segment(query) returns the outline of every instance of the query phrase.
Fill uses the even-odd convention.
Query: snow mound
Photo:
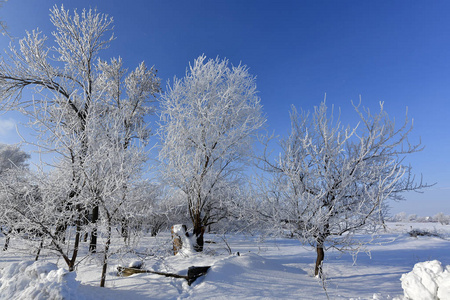
[[[301,299],[302,289],[312,287],[318,288],[317,282],[311,278],[305,278],[306,272],[300,269],[285,266],[274,260],[264,258],[256,254],[251,253],[247,253],[240,256],[230,256],[220,260],[213,264],[204,278],[197,279],[193,286],[194,294],[190,295],[192,299],[200,300],[205,299]],[[226,295],[226,297],[218,297],[218,295]]]
[[[0,271],[0,299],[28,299],[45,300],[49,299],[56,300],[63,299],[67,300],[74,299],[83,299],[77,292],[79,282],[75,280],[76,272],[69,272],[62,268],[58,268],[56,264],[47,262],[36,262],[26,261],[28,262],[14,263]]]
[[[139,260],[137,260],[130,262],[131,263],[127,266],[130,268],[142,269],[140,268],[142,268],[144,264],[143,261]]]
[[[405,298],[407,299],[422,300],[429,300],[450,299],[450,265],[444,270],[440,262],[436,260],[431,261],[421,262],[416,264],[411,272],[402,275],[401,280]]]

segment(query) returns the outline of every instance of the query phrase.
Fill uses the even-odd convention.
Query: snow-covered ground
[[[214,243],[207,243],[205,253],[187,256],[183,255],[172,256],[163,254],[170,252],[170,233],[161,233],[157,238],[148,236],[141,238],[135,254],[113,255],[105,289],[99,287],[101,268],[97,257],[80,256],[75,275],[57,269],[65,266],[63,261],[48,253],[44,253],[36,264],[32,264],[33,256],[26,253],[20,240],[12,240],[8,251],[0,251],[0,299],[58,299],[55,295],[61,295],[66,299],[222,299],[327,299],[327,294],[330,299],[403,299],[404,293],[402,285],[410,287],[410,291],[419,298],[418,286],[424,274],[431,274],[429,270],[437,270],[443,279],[441,292],[449,288],[447,282],[450,260],[450,225],[441,225],[437,223],[389,223],[386,232],[380,233],[377,239],[369,246],[370,254],[360,253],[355,261],[351,255],[330,250],[326,252],[324,269],[326,280],[322,281],[312,276],[315,258],[315,250],[295,240],[270,238],[263,240],[255,236],[233,235],[207,235],[205,239]],[[117,277],[116,265],[127,265],[137,260],[143,260],[145,269],[185,275],[189,266],[212,266],[207,274],[194,282],[190,287],[184,279],[165,277],[153,274],[136,274],[129,277]],[[426,230],[441,236],[424,236],[412,237],[407,234],[411,229]],[[431,286],[440,280],[429,277],[423,284]],[[153,252],[166,246],[167,252]],[[440,261],[442,268],[438,270],[437,263],[432,260]],[[421,262],[429,262],[418,266],[412,273],[415,265]],[[0,237],[0,245],[4,244],[4,237]]]

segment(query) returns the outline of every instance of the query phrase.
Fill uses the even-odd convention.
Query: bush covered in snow
[[[450,299],[450,265],[444,269],[439,261],[434,260],[418,263],[416,264],[411,272],[402,275],[401,280],[405,298],[407,299],[422,300],[435,300]]]
[[[74,299],[83,299],[80,294],[76,294],[79,282],[75,280],[76,272],[69,272],[63,268],[58,268],[56,264],[47,262],[28,262],[14,263],[0,271],[0,299],[26,299],[45,300],[49,299],[56,300],[63,299],[67,300]]]
[[[409,236],[414,237],[423,236],[438,237],[442,237],[436,232],[432,232],[428,230],[424,229],[413,229],[408,232]]]

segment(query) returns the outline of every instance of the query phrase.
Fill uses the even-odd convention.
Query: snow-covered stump
[[[195,252],[193,240],[187,231],[187,226],[182,224],[177,224],[172,226],[171,231],[172,235],[173,247],[174,255],[176,255],[180,253],[187,255],[191,254]]]

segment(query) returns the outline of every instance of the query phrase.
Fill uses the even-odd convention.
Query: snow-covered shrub
[[[407,299],[422,300],[435,300],[450,299],[450,265],[444,269],[439,261],[435,260],[431,261],[421,262],[416,264],[411,272],[402,275],[401,280],[405,298]]]
[[[434,232],[428,231],[430,230],[422,229],[413,229],[407,233],[412,237],[424,236],[437,237],[441,237],[436,231]]]
[[[437,214],[432,218],[437,222],[438,222],[443,225],[449,225],[450,223],[450,215],[446,215],[441,212]]]
[[[81,295],[76,293],[80,282],[75,280],[76,276],[76,272],[69,272],[62,268],[58,268],[56,264],[47,262],[38,261],[33,263],[31,260],[26,262],[14,263],[0,271],[0,299],[26,299],[45,300],[49,299],[56,300],[63,299],[67,300],[74,299],[84,299]]]

